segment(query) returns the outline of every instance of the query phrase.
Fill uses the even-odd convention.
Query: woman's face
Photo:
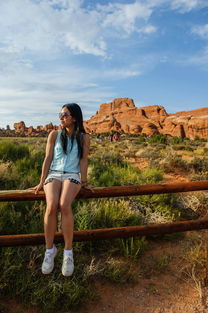
[[[70,112],[67,107],[64,107],[59,114],[60,121],[61,127],[66,128],[72,125],[74,125],[75,121],[76,120],[72,117]]]

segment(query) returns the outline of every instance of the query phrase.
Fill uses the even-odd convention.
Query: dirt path
[[[193,234],[189,232],[184,239],[169,242],[165,241],[150,242],[150,247],[135,265],[137,274],[137,282],[134,284],[127,284],[124,286],[110,284],[103,282],[95,282],[94,287],[99,294],[100,300],[87,305],[82,308],[78,313],[101,313],[105,312],[114,313],[123,313],[125,312],[132,313],[203,313],[208,312],[208,308],[205,301],[203,304],[200,295],[201,291],[205,300],[208,294],[207,288],[197,288],[197,283],[191,278],[183,276],[187,266],[182,257],[184,246],[191,244]],[[195,232],[194,237],[199,235]]]

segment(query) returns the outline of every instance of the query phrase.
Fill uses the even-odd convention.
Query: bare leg
[[[62,190],[60,198],[60,202],[59,204],[62,216],[62,230],[65,242],[65,248],[63,249],[67,250],[72,249],[73,234],[74,224],[74,220],[72,211],[71,206],[72,201],[73,201],[80,190],[81,189],[81,185],[70,182],[69,180],[65,180],[62,184]]]
[[[44,230],[45,234],[46,248],[50,250],[53,246],[54,236],[57,226],[57,210],[59,202],[59,197],[61,192],[61,188],[62,182],[59,181],[54,179],[53,181],[45,185],[44,188],[46,199],[47,206],[44,218]]]

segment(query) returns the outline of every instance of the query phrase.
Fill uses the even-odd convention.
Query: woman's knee
[[[67,203],[60,203],[59,206],[60,210],[63,215],[72,215],[71,204]]]
[[[56,215],[57,211],[57,205],[54,205],[52,202],[51,204],[47,204],[46,213],[49,217],[50,216]]]

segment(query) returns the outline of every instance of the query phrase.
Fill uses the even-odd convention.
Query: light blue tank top
[[[58,132],[54,147],[54,151],[53,158],[50,168],[50,170],[51,170],[70,173],[80,173],[80,159],[78,155],[78,146],[76,138],[74,138],[72,150],[71,148],[72,142],[70,138],[68,136],[67,145],[67,153],[65,154],[62,147],[61,142],[61,131],[63,130],[58,130]]]

